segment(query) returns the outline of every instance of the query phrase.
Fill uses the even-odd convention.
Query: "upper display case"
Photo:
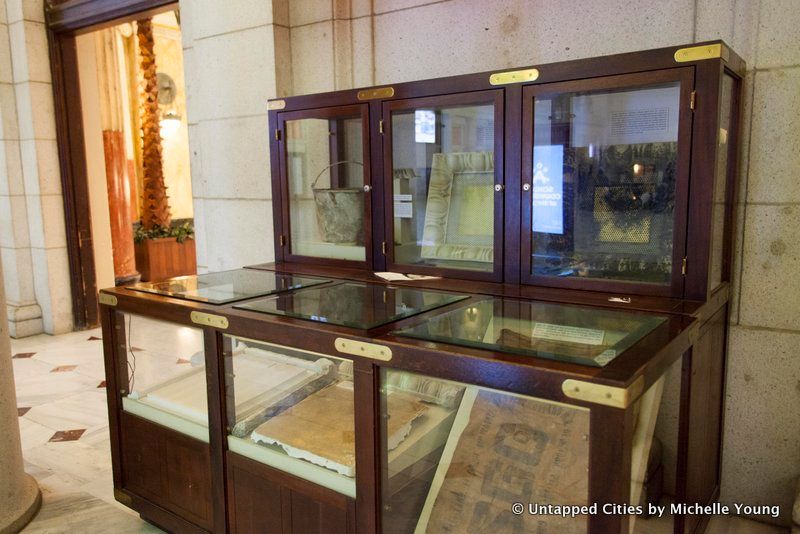
[[[270,116],[277,261],[326,264],[453,278],[605,292],[615,296],[654,296],[703,301],[731,277],[727,266],[731,254],[741,81],[744,64],[724,43],[718,42],[599,58],[490,73],[473,74],[373,88],[293,97],[270,102]]]

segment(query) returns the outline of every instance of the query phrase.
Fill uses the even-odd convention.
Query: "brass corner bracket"
[[[721,58],[728,62],[728,49],[721,43],[714,43],[716,44],[703,45],[678,49],[674,54],[674,60],[679,63],[705,60],[710,59]]]
[[[539,76],[539,70],[535,68],[520,70],[496,73],[491,74],[489,78],[489,83],[494,86],[515,83],[519,83],[535,81]]]
[[[567,379],[562,384],[562,390],[565,396],[570,398],[596,404],[625,409],[642,394],[644,387],[644,381],[643,377],[638,377],[630,386],[623,388],[604,385],[573,379]]]
[[[117,296],[101,292],[100,291],[98,298],[100,304],[111,306],[116,306],[118,303]]]
[[[358,100],[368,100],[382,98],[389,98],[393,97],[395,92],[393,87],[387,86],[388,87],[383,87],[359,90],[357,94]]]
[[[268,110],[280,110],[285,108],[286,104],[285,100],[281,99],[277,100],[272,100],[268,102]]]

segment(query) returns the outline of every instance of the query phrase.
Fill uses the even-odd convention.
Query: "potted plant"
[[[134,236],[136,263],[144,281],[157,280],[196,273],[196,252],[193,229],[190,223],[173,227],[163,171],[162,146],[157,76],[152,25],[150,18],[137,21],[137,33],[144,83],[141,101],[143,184],[141,225],[137,229]]]

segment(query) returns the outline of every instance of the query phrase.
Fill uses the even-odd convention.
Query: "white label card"
[[[394,201],[395,203],[402,202],[411,202],[413,199],[411,194],[395,194],[394,197]]]
[[[413,204],[410,202],[394,202],[394,218],[412,218],[413,214]]]
[[[598,345],[602,344],[605,335],[605,331],[601,330],[567,326],[544,323],[535,323],[532,335],[535,338],[569,342],[590,345]]]

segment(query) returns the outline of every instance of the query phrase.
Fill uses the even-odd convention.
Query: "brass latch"
[[[382,241],[381,246],[381,251],[384,256],[386,255],[387,251],[387,245],[386,241]]]
[[[681,272],[683,276],[686,276],[687,272],[687,257],[684,257],[682,261],[682,265]]]
[[[690,95],[690,108],[693,112],[694,111],[696,106],[696,90],[693,90]]]
[[[279,238],[279,244],[282,248],[283,247],[286,245],[286,239],[285,235],[280,235]]]
[[[280,141],[281,139],[281,131],[278,129],[276,129],[275,132],[275,139],[276,141]]]
[[[379,132],[380,134],[384,134],[384,123],[383,119],[380,119],[379,122],[378,127],[379,125]]]

